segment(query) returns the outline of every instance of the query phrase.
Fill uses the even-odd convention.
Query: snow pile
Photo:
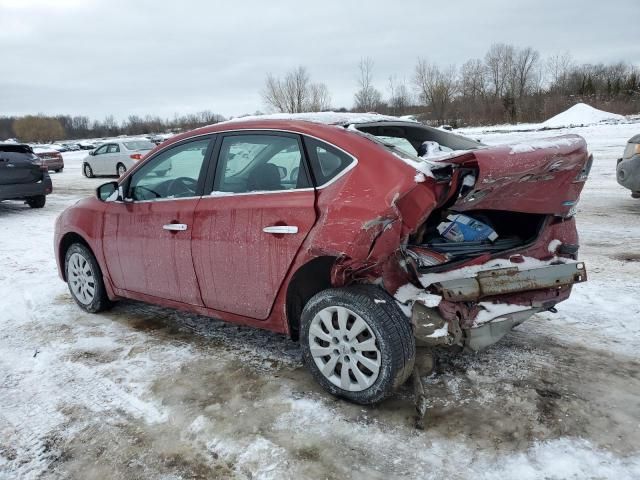
[[[231,119],[224,123],[243,121],[280,120],[301,120],[324,124],[337,125],[342,125],[373,122],[384,121],[413,121],[406,118],[401,118],[373,113],[359,113],[337,112],[330,111],[328,112],[288,113],[280,113],[260,115],[254,115],[239,117]]]
[[[599,110],[583,103],[578,103],[565,111],[553,117],[542,123],[542,127],[551,128],[590,125],[605,122],[615,122],[624,121],[625,117],[621,115]]]

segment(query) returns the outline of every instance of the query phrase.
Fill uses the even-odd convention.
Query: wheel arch
[[[58,251],[59,260],[61,267],[62,276],[65,282],[66,280],[67,282],[65,266],[65,259],[66,253],[70,246],[75,243],[79,243],[85,246],[91,253],[95,255],[91,246],[82,236],[75,232],[69,232],[64,235],[60,241]]]
[[[331,280],[331,271],[336,261],[336,257],[330,256],[321,256],[313,259],[300,267],[292,276],[287,288],[286,301],[286,315],[290,338],[298,341],[300,329],[300,317],[307,302],[316,294],[321,291],[332,287]]]

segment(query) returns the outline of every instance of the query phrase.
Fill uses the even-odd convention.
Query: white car
[[[83,160],[82,171],[85,176],[90,178],[99,175],[114,175],[121,176],[129,169],[145,156],[149,151],[155,148],[155,144],[145,139],[120,139],[106,142],[94,150]]]

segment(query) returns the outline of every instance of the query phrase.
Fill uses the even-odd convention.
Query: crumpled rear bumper
[[[587,277],[584,263],[579,262],[575,263],[566,263],[525,270],[520,270],[516,267],[503,268],[480,271],[475,277],[450,280],[437,283],[434,286],[437,291],[446,300],[455,302],[460,301],[476,301],[488,297],[507,294],[565,286],[586,281]]]
[[[460,345],[472,350],[477,351],[495,343],[513,328],[528,319],[533,314],[550,309],[559,302],[567,298],[573,284],[587,281],[586,269],[583,262],[569,262],[523,270],[513,267],[482,270],[472,277],[442,281],[431,285],[443,299],[438,307],[428,307],[418,299],[413,303],[411,319],[417,344],[423,346],[450,345]]]

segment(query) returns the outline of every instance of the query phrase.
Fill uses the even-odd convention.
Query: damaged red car
[[[537,312],[551,310],[570,295],[573,284],[587,280],[584,265],[577,260],[579,244],[573,212],[592,163],[582,137],[569,135],[527,144],[490,147],[447,131],[389,117],[329,114],[283,119],[258,118],[221,123],[177,136],[158,146],[122,178],[98,187],[96,197],[82,200],[58,216],[55,234],[55,251],[60,273],[81,309],[98,313],[120,298],[134,299],[287,334],[300,342],[305,363],[318,383],[332,394],[363,404],[378,402],[408,379],[414,368],[416,346],[460,346],[479,351]]]

